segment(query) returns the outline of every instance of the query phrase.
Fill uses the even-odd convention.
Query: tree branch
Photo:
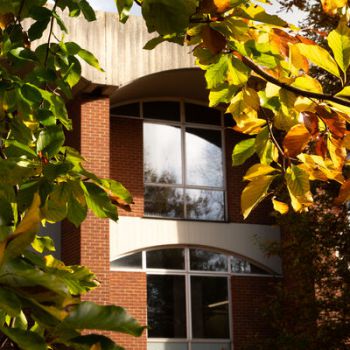
[[[303,90],[280,81],[266,72],[261,68],[255,64],[252,60],[236,52],[232,52],[238,56],[245,65],[251,69],[258,75],[267,81],[276,85],[286,90],[305,97],[314,98],[320,100],[333,102],[350,108],[350,100],[346,100],[335,96],[330,94],[319,93]]]

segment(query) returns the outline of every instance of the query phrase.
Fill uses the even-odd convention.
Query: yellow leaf
[[[239,132],[250,135],[254,135],[259,133],[264,125],[266,124],[266,121],[262,119],[257,118],[252,120],[253,119],[234,118],[236,122],[239,126],[237,125],[233,127],[233,129]]]
[[[342,169],[343,166],[347,155],[346,149],[347,148],[343,147],[342,140],[340,140],[330,136],[327,141],[328,150],[330,155],[330,157],[336,169]]]
[[[295,79],[295,80],[291,85],[300,89],[308,91],[322,93],[323,91],[322,85],[319,82],[319,81],[313,78],[308,75],[304,75]]]
[[[283,144],[285,153],[290,157],[294,157],[298,155],[306,146],[311,138],[311,135],[307,129],[304,124],[299,124],[294,126],[289,130],[289,131],[285,137],[284,140]]]
[[[247,218],[251,211],[266,197],[268,189],[274,179],[277,175],[267,175],[263,176],[256,177],[254,181],[249,182],[242,192],[241,197],[241,206],[244,219]]]
[[[301,96],[298,96],[295,102],[294,107],[296,111],[301,112],[306,112],[306,111],[310,112],[314,112],[316,104],[309,98]]]
[[[298,75],[300,70],[302,70],[306,73],[308,73],[309,69],[309,64],[307,59],[302,55],[300,51],[296,45],[289,45],[289,59],[290,63],[294,68],[294,72],[292,72],[296,75]]]
[[[320,156],[314,155],[310,155],[303,153],[297,156],[298,159],[303,162],[306,168],[303,168],[303,170],[306,170],[310,176],[310,180],[312,180],[312,176],[319,180],[324,181],[328,179],[334,180],[340,183],[344,183],[344,179],[341,170],[334,168],[334,163],[330,160],[325,160]],[[317,171],[321,171],[326,177],[324,180],[323,176]]]
[[[272,98],[270,97],[278,96],[280,91],[281,87],[278,86],[269,82],[266,84],[265,93],[267,98]]]
[[[347,0],[321,0],[322,5],[324,12],[325,12],[329,15],[335,15],[337,12],[338,8],[344,7],[347,3]]]
[[[342,71],[346,74],[348,68],[350,63],[350,30],[347,23],[345,19],[341,19],[336,29],[330,32],[327,39],[329,47],[333,50],[334,57]]]
[[[336,94],[336,96],[341,97],[345,97],[349,98],[350,96],[350,86],[345,86],[347,87],[344,87],[341,91]]]
[[[15,230],[13,234],[11,235],[12,237],[17,236],[21,234],[27,234],[35,232],[35,233],[38,232],[41,220],[40,204],[41,202],[40,197],[38,193],[35,193],[33,198],[33,202],[28,210],[25,214],[22,220]]]
[[[244,180],[249,181],[253,181],[259,176],[271,174],[271,173],[276,171],[280,172],[280,170],[272,167],[268,165],[258,163],[249,168],[244,177],[243,178]]]
[[[303,55],[314,64],[322,68],[335,76],[340,77],[340,73],[337,64],[328,51],[321,47],[317,45],[310,45],[302,43],[296,44],[299,49],[302,55]]]
[[[289,211],[289,207],[288,204],[279,201],[274,198],[273,197],[272,201],[274,209],[275,210],[281,214],[285,214]]]

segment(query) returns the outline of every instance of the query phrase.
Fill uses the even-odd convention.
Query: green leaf
[[[317,45],[311,45],[300,43],[296,45],[300,51],[300,53],[313,63],[327,71],[340,79],[340,73],[337,64],[328,51],[321,47]]]
[[[255,138],[250,138],[245,140],[244,140],[235,145],[232,155],[232,165],[235,166],[241,165],[255,153]]]
[[[54,186],[54,190],[49,195],[42,210],[44,218],[50,222],[58,222],[64,220],[67,215],[67,203],[69,196],[69,192],[67,187],[68,187],[66,183],[60,183]]]
[[[248,80],[250,69],[246,66],[239,60],[233,56],[231,56],[231,60],[228,60],[228,70],[227,79],[231,84],[239,86],[245,84]]]
[[[50,17],[49,17],[41,20],[39,20],[32,24],[28,31],[28,36],[31,41],[33,41],[41,38],[47,27],[50,21]]]
[[[6,313],[13,317],[15,317],[19,315],[21,311],[21,305],[22,307],[20,300],[15,293],[11,290],[5,288],[5,287],[1,287],[3,288],[0,288],[0,309],[4,310]]]
[[[224,83],[226,79],[228,69],[228,65],[230,61],[228,55],[221,55],[219,60],[215,63],[210,65],[205,74],[205,76],[207,84],[207,88],[210,89],[214,88]]]
[[[272,161],[277,160],[278,156],[278,152],[276,147],[270,139],[270,137],[268,127],[264,127],[260,133],[256,136],[255,144],[255,148],[258,155],[262,164],[264,164],[269,165]]]
[[[176,33],[184,33],[186,28],[189,24],[190,16],[196,12],[197,4],[197,0],[179,0],[175,1],[171,0],[144,0],[142,3],[142,14],[146,22],[149,33],[156,31],[161,35],[164,35]]]
[[[127,20],[128,19],[130,10],[133,4],[134,0],[115,0],[117,7],[119,15],[119,20],[123,23],[125,23]]]
[[[70,196],[68,202],[68,208],[67,219],[71,222],[77,227],[84,221],[87,215],[87,206],[83,189],[81,187],[79,182],[73,182],[71,181],[67,183],[70,189]]]
[[[241,196],[241,206],[244,219],[247,218],[251,211],[266,197],[268,189],[276,176],[277,175],[268,175],[256,177],[253,181],[249,182],[247,186],[244,189]]]
[[[88,2],[89,1],[84,0],[80,0],[78,3],[78,5],[84,16],[86,20],[91,21],[95,21],[96,19],[95,11],[93,9]]]
[[[214,107],[221,103],[229,103],[234,95],[237,91],[237,88],[233,86],[226,83],[223,84],[218,86],[210,90],[209,95],[209,107]]]
[[[332,49],[335,59],[339,66],[345,74],[350,64],[350,30],[345,20],[341,20],[339,23],[337,28],[329,33],[328,38],[327,37],[329,47]]]
[[[129,204],[131,204],[133,201],[132,197],[130,193],[121,183],[116,181],[112,179],[102,179],[101,178],[100,183],[103,188],[111,198],[115,197]]]
[[[47,127],[40,132],[37,142],[37,152],[43,152],[41,153],[49,158],[57,154],[59,150],[63,145],[65,140],[65,136],[61,125],[56,125],[58,126],[53,126]]]
[[[81,48],[78,53],[78,56],[91,66],[97,69],[102,72],[104,72],[104,71],[100,66],[99,62],[95,56],[90,52],[86,50]]]
[[[240,7],[236,9],[234,13],[236,17],[240,17],[268,24],[276,25],[277,26],[285,27],[289,24],[277,16],[275,15],[271,15],[265,12],[265,11],[262,7],[255,4],[251,4],[250,6]]]
[[[67,318],[63,322],[63,326],[67,326],[76,329],[91,329],[113,331],[129,334],[135,336],[140,336],[142,333],[145,327],[140,326],[137,321],[127,314],[123,308],[115,306],[105,306],[97,305],[91,302],[86,301],[79,304],[72,310]]]
[[[45,251],[52,251],[52,252],[56,250],[53,239],[51,237],[47,236],[39,236],[37,235],[31,245],[37,252],[42,253]]]
[[[27,350],[47,350],[48,348],[46,344],[45,340],[36,333],[30,331],[26,331],[21,329],[14,328],[0,327],[0,331],[10,338],[13,342],[17,344],[20,349]]]
[[[118,218],[117,212],[117,208],[112,204],[108,196],[105,191],[98,186],[92,183],[80,183],[84,191],[86,199],[86,202],[88,206],[94,213],[97,217],[104,218],[110,218],[116,221]]]

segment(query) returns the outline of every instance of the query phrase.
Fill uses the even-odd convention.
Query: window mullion
[[[181,133],[181,146],[182,166],[182,179],[184,208],[184,217],[186,220],[187,216],[187,204],[185,186],[186,188],[186,154],[185,125],[185,110],[183,101],[181,101],[180,104],[180,113]]]

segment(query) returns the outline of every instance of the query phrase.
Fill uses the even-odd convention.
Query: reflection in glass
[[[177,343],[163,342],[148,342],[147,345],[147,350],[187,350],[188,348],[188,347],[187,343],[181,343],[175,342]]]
[[[148,186],[145,186],[144,205],[144,209],[145,215],[152,216],[166,217],[173,218],[184,218],[184,212],[183,191],[184,190],[172,187]]]
[[[148,338],[186,338],[186,320],[185,297],[185,280],[184,276],[154,275],[147,275],[147,301],[148,332]]]
[[[144,123],[144,179],[145,183],[157,183],[178,184],[182,184],[181,146],[181,132],[180,128],[175,126]]]
[[[146,255],[146,264],[147,268],[175,269],[180,270],[184,270],[184,249],[164,249],[160,250],[147,251]]]
[[[142,268],[142,252],[137,252],[139,253],[132,254],[115,260],[110,263],[111,268]]]
[[[212,108],[208,108],[207,106],[196,105],[198,104],[185,103],[185,108],[186,122],[206,124],[216,125],[220,125],[221,123],[221,112],[218,110]]]
[[[213,277],[191,276],[191,292],[192,314],[192,318],[193,338],[216,338],[229,339],[229,307],[227,285],[227,278],[223,277]]]
[[[231,271],[234,273],[256,274],[268,274],[268,272],[253,264],[245,260],[240,259],[236,257],[231,257]]]
[[[224,195],[222,191],[216,191],[198,190],[193,189],[189,190],[186,190],[186,206],[187,218],[192,219],[201,220],[224,221]]]
[[[227,260],[227,256],[223,254],[210,252],[205,250],[199,249],[190,249],[190,270],[213,271],[227,271],[228,265]]]
[[[223,173],[222,160],[221,137],[221,132],[217,130],[198,129],[186,128],[186,180],[188,185],[204,186],[219,187],[223,187]]]
[[[140,117],[140,105],[137,101],[137,103],[133,103],[115,107],[111,109],[110,113],[112,114],[110,115],[127,116]]]
[[[158,101],[154,102],[143,102],[143,118],[157,119],[173,121],[180,121],[180,106],[179,102],[173,101]]]

